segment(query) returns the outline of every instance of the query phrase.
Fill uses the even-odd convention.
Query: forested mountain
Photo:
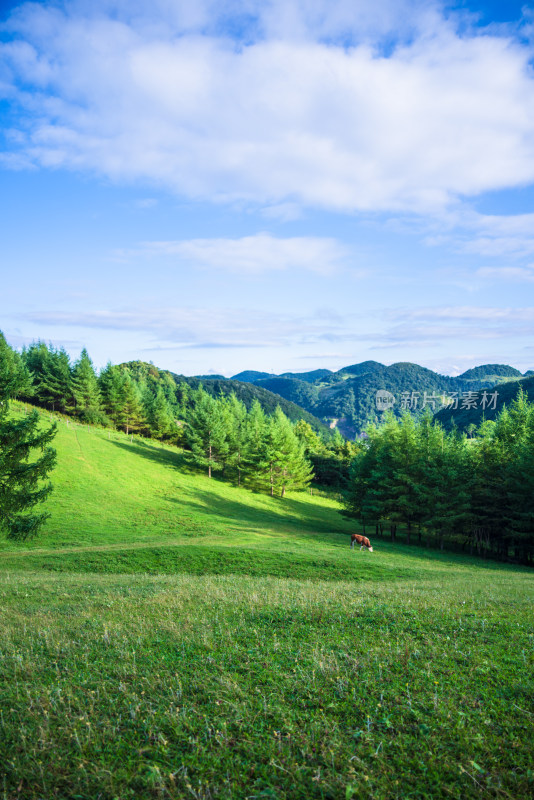
[[[482,389],[477,392],[476,404],[461,408],[461,403],[457,409],[443,409],[436,413],[436,420],[442,424],[445,429],[450,430],[455,426],[461,431],[471,430],[475,427],[478,427],[483,420],[494,420],[502,410],[504,406],[509,407],[517,395],[521,387],[529,400],[534,402],[534,375],[519,380],[498,384],[488,389]]]
[[[278,377],[273,374],[251,370],[247,370],[232,376],[231,380],[235,380],[248,383],[253,383],[263,378],[267,378]]]
[[[483,365],[470,369],[458,376],[462,381],[471,381],[486,382],[491,385],[509,380],[519,379],[523,377],[521,372],[517,369],[508,365],[493,364]]]
[[[379,371],[386,366],[376,361],[369,360],[367,361],[345,367],[339,370],[337,374],[349,374],[354,376],[373,372],[374,371]]]
[[[178,385],[183,382],[194,389],[198,389],[201,384],[205,391],[212,396],[216,397],[220,395],[227,396],[233,393],[245,404],[248,410],[256,398],[266,413],[270,414],[279,406],[287,417],[293,422],[302,419],[309,423],[314,430],[324,430],[327,426],[312,413],[308,411],[306,406],[295,401],[286,395],[276,394],[261,382],[253,384],[229,379],[222,379],[215,378],[207,380],[170,373]]]
[[[254,385],[279,395],[309,411],[315,414],[315,410],[319,403],[319,389],[314,385],[294,378],[284,377],[276,377],[257,381]]]
[[[317,383],[327,381],[333,372],[327,369],[317,369],[309,372],[297,373],[286,372],[278,376],[282,378],[294,379],[309,383]]]
[[[347,366],[334,373],[325,369],[302,373],[285,373],[277,376],[251,371],[239,373],[241,379],[274,393],[297,405],[330,425],[338,427],[344,435],[351,438],[363,431],[369,422],[378,422],[381,418],[384,410],[377,408],[377,391],[382,390],[393,395],[391,410],[397,418],[406,410],[418,418],[425,409],[436,413],[447,403],[459,406],[472,404],[474,392],[479,392],[494,386],[522,378],[520,371],[508,365],[490,364],[471,369],[457,377],[443,376],[431,370],[409,362],[400,362],[387,366],[375,361],[368,361]]]

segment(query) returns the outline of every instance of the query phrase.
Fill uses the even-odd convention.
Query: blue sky
[[[1,269],[0,328],[15,347],[39,338],[65,346],[75,359],[84,345],[97,365],[140,358],[182,374],[234,373],[247,368],[279,372],[339,367],[364,360],[413,361],[452,375],[479,363],[510,363],[524,370],[534,368],[534,15],[531,5],[512,2],[434,2],[430,0],[199,0],[82,0],[24,3],[0,2],[0,182]]]

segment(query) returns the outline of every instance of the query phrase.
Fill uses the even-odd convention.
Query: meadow
[[[249,492],[190,471],[180,450],[61,420],[56,441],[58,459],[46,528],[37,540],[25,545],[2,542],[0,557],[0,796],[6,800],[166,798],[270,798],[377,798],[526,798],[533,795],[534,635],[532,624],[532,573],[525,569],[376,540],[374,553],[350,551],[348,535],[355,526],[339,514],[336,497],[321,492],[293,494],[283,500]]]

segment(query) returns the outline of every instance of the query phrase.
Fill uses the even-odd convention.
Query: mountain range
[[[248,384],[258,390],[264,390],[288,401],[293,418],[295,405],[314,417],[313,422],[316,428],[318,420],[332,428],[337,427],[346,437],[353,438],[362,433],[368,423],[380,421],[384,408],[389,407],[398,417],[406,409],[418,417],[427,407],[449,423],[458,411],[458,421],[468,419],[464,412],[470,411],[468,424],[473,421],[478,411],[490,419],[490,412],[499,408],[499,395],[504,389],[503,384],[511,384],[506,396],[512,392],[514,397],[521,380],[530,387],[534,371],[530,370],[524,374],[512,366],[499,364],[487,364],[470,369],[458,376],[445,376],[411,362],[400,362],[387,366],[373,360],[346,366],[336,372],[326,369],[319,369],[308,372],[273,374],[252,370],[243,371],[228,379],[221,376],[196,376],[185,380],[201,380],[206,389],[228,392],[234,388],[238,394],[248,394],[242,385]],[[377,394],[381,389],[382,404],[377,406]],[[262,400],[272,403],[267,394]],[[492,388],[497,397],[489,393]]]

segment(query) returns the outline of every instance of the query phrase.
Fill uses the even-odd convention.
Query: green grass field
[[[56,489],[47,507],[52,515],[40,538],[26,546],[3,542],[0,559],[0,797],[10,800],[165,798],[277,798],[404,798],[526,798],[534,796],[534,650],[532,574],[523,569],[376,540],[374,553],[350,551],[348,534],[355,526],[340,516],[335,498],[298,493],[280,501],[189,472],[181,452],[152,443],[61,422],[56,443],[59,459],[53,479]]]

